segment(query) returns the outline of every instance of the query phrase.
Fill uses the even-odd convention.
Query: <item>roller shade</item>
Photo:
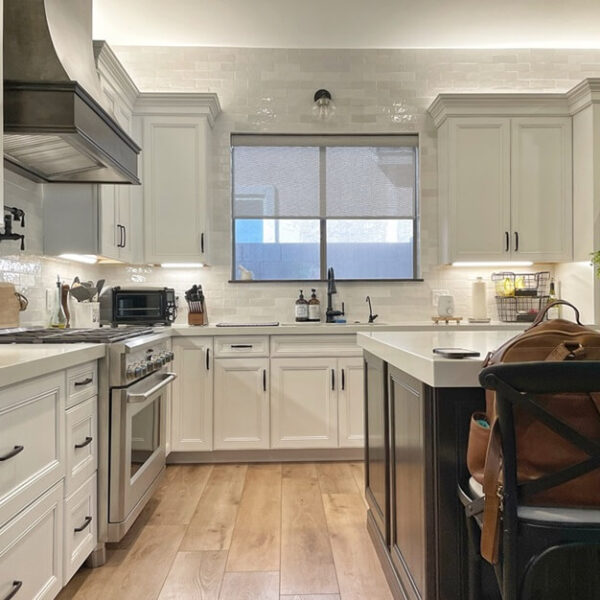
[[[282,136],[237,134],[232,136],[233,218],[415,218],[418,136]]]

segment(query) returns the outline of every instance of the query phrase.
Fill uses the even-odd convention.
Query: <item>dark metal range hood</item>
[[[95,66],[92,41],[92,0],[4,0],[4,152],[5,166],[39,182],[140,184],[137,174],[137,157],[141,149],[100,105],[100,85]]]

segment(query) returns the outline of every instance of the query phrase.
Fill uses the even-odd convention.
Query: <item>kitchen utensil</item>
[[[96,284],[97,292],[98,297],[99,297],[101,293],[105,283],[105,280],[103,279],[99,279]]]
[[[455,309],[454,298],[452,295],[440,295],[438,299],[438,315],[441,317],[453,317]]]
[[[80,280],[78,276],[74,276],[76,277],[73,280],[73,284],[72,282],[71,288],[77,286],[75,285],[80,285]]]
[[[19,327],[19,313],[27,308],[28,302],[27,298],[15,290],[15,286],[10,283],[1,282],[0,285],[0,328]]]
[[[67,284],[62,283],[61,292],[61,301],[65,315],[67,320],[66,324],[66,328],[70,328],[70,315],[68,299],[68,294],[71,287]]]
[[[69,292],[78,302],[86,302],[92,299],[96,292],[96,288],[90,288],[80,285],[81,286],[72,287]]]

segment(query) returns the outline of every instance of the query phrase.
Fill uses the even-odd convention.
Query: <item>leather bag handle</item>
[[[531,326],[531,328],[538,326],[543,320],[549,310],[553,307],[560,305],[564,305],[568,306],[574,310],[575,314],[575,319],[577,324],[582,326],[580,319],[580,314],[577,308],[572,304],[564,300],[557,300],[553,302],[546,305],[538,314],[536,318]]]

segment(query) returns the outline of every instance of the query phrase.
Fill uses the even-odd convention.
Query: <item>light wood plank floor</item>
[[[246,465],[184,465],[170,466],[161,485],[128,534],[120,543],[109,546],[107,565],[98,569],[82,568],[60,594],[58,600],[277,600],[393,600],[366,530],[366,504],[362,493],[363,463],[285,463]]]

